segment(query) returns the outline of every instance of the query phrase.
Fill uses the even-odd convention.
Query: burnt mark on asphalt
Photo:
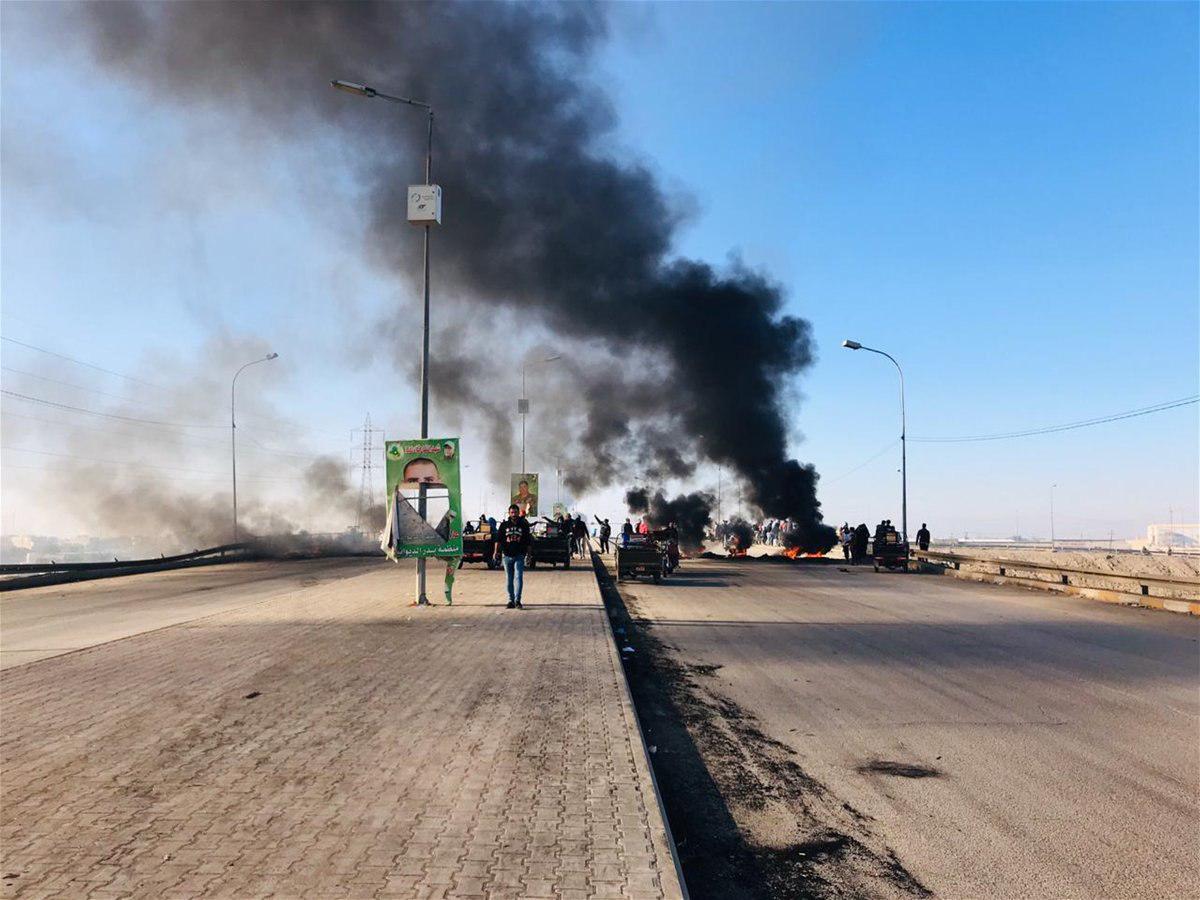
[[[753,715],[716,691],[714,676],[720,665],[681,663],[653,633],[651,622],[637,616],[637,595],[619,591],[601,559],[592,558],[609,619],[620,646],[632,646],[635,652],[621,655],[646,743],[655,747],[650,757],[691,898],[838,898],[884,896],[930,897],[930,893],[870,828],[870,819],[835,797],[795,761],[796,750],[762,732]]]
[[[938,778],[944,775],[942,771],[934,767],[913,763],[908,763],[891,760],[875,759],[857,766],[855,770],[862,774],[875,774],[913,779],[932,778]]]

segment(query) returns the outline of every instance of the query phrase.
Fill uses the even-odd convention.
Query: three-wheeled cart
[[[526,566],[533,569],[540,563],[556,567],[561,564],[565,568],[571,568],[570,535],[555,522],[539,521],[532,524],[532,543],[526,557]]]
[[[618,581],[648,575],[657,584],[667,575],[668,565],[666,553],[661,544],[653,540],[648,535],[632,535],[627,542],[617,546],[615,553],[615,561]]]
[[[877,573],[881,567],[888,569],[900,569],[907,571],[909,555],[909,546],[907,542],[900,539],[900,535],[893,529],[891,529],[876,537],[872,552],[874,569]]]
[[[496,550],[496,536],[488,525],[480,530],[473,533],[463,535],[463,553],[459,567],[466,563],[485,563],[488,569],[494,569],[500,566],[495,556]]]
[[[677,534],[673,528],[664,528],[651,533],[651,537],[659,546],[665,557],[664,575],[671,575],[679,565],[681,557],[678,541]]]

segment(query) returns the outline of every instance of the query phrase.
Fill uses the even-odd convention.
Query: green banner
[[[528,517],[538,515],[538,473],[512,473],[510,477],[510,504],[516,504],[519,508],[522,515]]]
[[[386,480],[388,492],[387,520],[381,545],[391,559],[422,557],[455,557],[463,554],[461,488],[458,437],[385,441]]]

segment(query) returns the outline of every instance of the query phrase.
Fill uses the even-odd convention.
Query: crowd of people
[[[521,600],[525,560],[533,541],[532,527],[516,504],[509,507],[507,519],[499,523],[484,513],[477,521],[467,521],[464,534],[487,533],[495,535],[495,557],[505,568],[508,608],[522,608]],[[784,546],[787,534],[797,527],[791,519],[766,518],[750,524],[740,519],[720,521],[709,532],[711,538],[728,549],[747,550],[741,543],[755,542],[769,547]],[[600,553],[608,554],[615,549],[610,519],[594,516],[595,528],[590,530],[583,514],[560,513],[553,518],[543,517],[548,529],[554,529],[568,537],[570,555],[582,558],[589,554],[588,537],[596,537]],[[884,519],[876,526],[873,537],[865,522],[852,527],[846,521],[836,529],[837,539],[844,558],[856,565],[865,560],[872,545],[879,546],[896,530],[890,519]],[[643,516],[635,523],[627,516],[620,528],[620,546],[627,546],[635,534],[648,535],[653,531]],[[916,534],[916,543],[921,550],[928,550],[931,534],[925,522]],[[673,522],[657,531],[677,540],[678,533]]]
[[[844,559],[849,560],[853,564],[859,564],[867,557],[869,544],[873,550],[887,540],[888,535],[896,533],[896,528],[890,519],[884,519],[876,526],[873,536],[864,522],[852,527],[847,522],[837,528],[838,543],[841,547]],[[923,522],[915,537],[919,550],[928,550],[931,538],[927,524]]]
[[[756,542],[769,546],[784,546],[784,536],[790,531],[795,530],[790,519],[767,518],[757,523],[754,527]]]

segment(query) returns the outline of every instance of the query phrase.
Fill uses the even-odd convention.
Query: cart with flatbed
[[[478,531],[463,534],[463,553],[459,566],[468,563],[483,563],[490,569],[498,568],[499,564],[496,558],[496,536],[489,525],[479,527]]]
[[[668,571],[667,555],[662,545],[647,535],[634,535],[616,548],[615,561],[618,581],[645,576],[649,576],[655,583],[659,583]]]
[[[877,573],[882,568],[907,570],[909,555],[909,546],[893,528],[877,535],[873,543],[872,558],[874,569]]]
[[[569,569],[571,564],[570,537],[557,522],[543,520],[532,524],[532,543],[526,557],[526,567],[535,569],[538,564],[548,564],[555,568],[559,565]]]

